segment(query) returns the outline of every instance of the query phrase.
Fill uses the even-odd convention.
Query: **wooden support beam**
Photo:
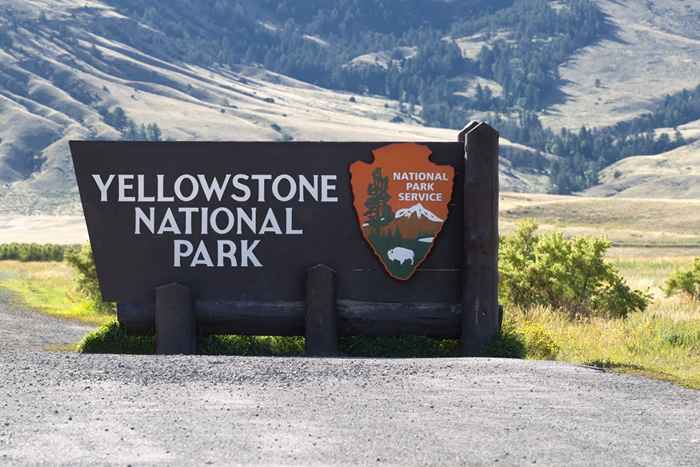
[[[466,126],[465,151],[464,220],[464,270],[462,311],[462,347],[464,355],[479,355],[487,344],[498,334],[500,317],[498,301],[498,247],[499,243],[498,220],[499,186],[499,133],[486,123],[472,123]]]
[[[338,338],[335,281],[335,271],[324,265],[319,265],[310,269],[307,273],[305,319],[305,336],[306,354],[310,356],[332,356],[337,354],[337,344]]]
[[[196,341],[197,337],[195,316],[192,309],[192,300],[189,287],[174,283],[156,288],[155,313],[156,353],[164,355],[181,354],[189,355],[196,353]]]
[[[337,300],[337,312],[338,336],[396,337],[406,335],[459,339],[461,332],[461,304],[437,303],[381,303],[346,300]],[[275,336],[305,336],[306,302],[253,302],[194,300],[194,310],[199,335],[229,334]],[[130,335],[154,335],[155,308],[153,302],[143,303],[119,303],[118,308],[118,320]]]

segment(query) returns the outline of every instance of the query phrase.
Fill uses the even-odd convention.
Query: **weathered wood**
[[[431,303],[375,303],[344,301],[339,301],[338,306],[340,335],[345,336],[395,337],[407,335],[459,339],[461,334],[461,305]]]
[[[198,323],[198,328],[200,335],[230,334],[272,336],[304,336],[304,326],[305,306],[304,302],[270,302],[266,303],[256,302],[202,301],[197,300],[195,304],[195,313]]]
[[[310,269],[307,273],[305,323],[305,351],[308,356],[331,356],[337,354],[337,343],[338,339],[335,282],[335,272],[330,268],[324,265],[319,265]]]
[[[498,333],[500,316],[498,305],[498,249],[499,153],[499,133],[484,122],[477,125],[471,123],[467,128],[465,147],[464,224],[464,249],[462,339],[463,351],[465,355],[478,355],[483,349]]]
[[[155,313],[156,353],[165,355],[180,354],[196,354],[196,322],[192,307],[191,293],[188,287],[178,284],[170,284],[156,288]]]
[[[461,304],[421,303],[380,303],[345,300],[338,300],[336,304],[338,336],[370,336],[374,337],[410,335],[440,338],[459,338],[461,333]],[[273,303],[255,302],[211,301],[195,300],[194,308],[199,335],[228,334],[254,335],[305,336],[305,302],[277,302]],[[131,335],[153,335],[155,310],[152,303],[142,304],[119,304],[119,321]]]
[[[473,129],[477,127],[480,123],[481,122],[473,120],[468,123],[465,126],[459,133],[458,136],[458,142],[465,143],[466,141],[467,134]]]

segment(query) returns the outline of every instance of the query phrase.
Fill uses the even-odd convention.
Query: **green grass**
[[[34,262],[0,261],[0,288],[9,292],[12,298],[25,307],[36,310],[49,315],[61,318],[76,320],[89,324],[101,325],[113,319],[113,315],[96,311],[90,302],[86,300],[75,290],[74,275],[73,270],[66,264],[62,262]]]
[[[646,312],[633,313],[625,319],[605,319],[571,320],[549,309],[513,310],[507,315],[507,325],[518,331],[535,326],[543,330],[554,345],[551,358],[566,362],[590,365],[626,373],[635,373],[658,379],[667,380],[691,388],[700,389],[700,305],[683,299],[656,301]],[[532,349],[526,346],[526,357],[534,357]]]
[[[402,358],[437,357],[452,357],[459,356],[459,341],[446,339],[441,340],[418,337],[384,338],[351,337],[339,339],[339,353],[344,356],[361,357]],[[301,337],[250,336],[227,335],[225,336],[211,336],[199,339],[198,345],[200,354],[211,355],[266,356],[304,356],[305,340]],[[77,347],[78,351],[83,353],[152,354],[155,350],[155,341],[153,337],[141,337],[129,336],[116,320],[112,320],[84,337]],[[500,352],[500,347],[494,347],[494,352]],[[520,356],[521,354],[509,354],[504,356]]]

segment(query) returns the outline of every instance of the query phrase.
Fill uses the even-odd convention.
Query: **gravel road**
[[[0,288],[0,353],[5,361],[5,354],[11,350],[38,351],[59,348],[68,344],[75,344],[79,339],[93,328],[75,322],[61,320],[27,310],[16,304],[10,294]]]
[[[43,345],[61,343],[81,335],[76,327],[21,311],[10,311],[0,303],[0,324],[4,343],[0,350],[0,465],[33,464],[203,465],[262,464],[330,465],[611,465],[700,466],[700,392],[679,388],[670,384],[557,363],[487,359],[445,359],[403,360],[126,356],[91,356],[41,351]]]

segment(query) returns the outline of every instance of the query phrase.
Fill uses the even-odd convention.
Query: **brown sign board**
[[[498,167],[498,134],[489,125],[472,123],[457,142],[400,143],[394,142],[361,143],[133,142],[75,141],[70,143],[77,180],[103,298],[118,303],[120,322],[133,332],[181,335],[188,322],[201,333],[299,335],[306,328],[307,344],[315,328],[337,329],[339,335],[420,335],[458,337],[480,343],[497,331]],[[193,318],[169,319],[166,310],[189,310]],[[333,320],[322,317],[333,312]]]
[[[157,286],[174,282],[187,284],[195,297],[213,299],[283,301],[304,300],[304,274],[309,267],[323,263],[338,272],[338,297],[351,300],[392,301],[458,302],[462,257],[451,252],[461,249],[462,215],[458,207],[449,214],[448,202],[439,213],[445,220],[442,236],[408,285],[392,278],[365,242],[354,211],[349,166],[359,161],[371,165],[374,151],[387,147],[388,143],[204,143],[72,142],[71,147],[85,215],[104,300],[126,302],[148,298]],[[461,171],[464,147],[457,142],[420,145],[434,162],[444,167],[450,174]],[[457,183],[456,199],[461,196],[461,183]],[[393,155],[400,164],[401,152]],[[453,193],[442,194],[447,201]]]

